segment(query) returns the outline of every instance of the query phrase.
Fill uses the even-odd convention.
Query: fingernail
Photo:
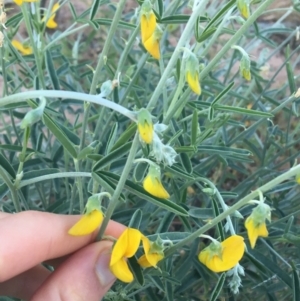
[[[106,286],[110,284],[115,280],[116,280],[115,276],[112,274],[109,268],[110,256],[109,254],[104,254],[102,253],[99,257],[96,263],[96,268],[95,266],[96,273],[102,286]]]

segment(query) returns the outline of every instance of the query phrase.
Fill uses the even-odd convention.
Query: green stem
[[[84,209],[84,205],[83,188],[82,179],[81,177],[77,177],[76,180],[77,189],[79,194],[79,204],[80,212],[83,213]],[[80,168],[79,167],[79,163],[77,159],[74,159],[74,163],[76,172],[79,173]]]
[[[80,31],[84,29],[85,28],[90,26],[89,24],[85,24],[74,29],[72,29],[77,23],[75,22],[68,28],[56,38],[54,39],[50,42],[44,47],[44,51],[45,51],[51,48],[52,44],[53,45],[65,37],[74,33],[78,31]]]
[[[119,201],[119,198],[129,174],[130,171],[132,167],[138,147],[139,143],[139,137],[137,133],[136,134],[132,143],[132,146],[128,155],[128,157],[120,178],[120,179],[114,192],[111,199],[107,209],[105,218],[103,221],[96,239],[97,241],[101,240],[104,234],[104,232],[113,213],[113,212]]]
[[[19,201],[16,189],[13,183],[7,173],[5,169],[1,166],[0,167],[0,175],[3,180],[8,187],[11,193],[11,195],[15,210],[17,211],[15,212],[19,212],[21,211],[21,207]]]
[[[191,33],[194,27],[196,21],[201,12],[203,11],[207,4],[208,0],[204,0],[197,4],[189,19],[184,30],[181,35],[181,36],[166,68],[164,73],[163,73],[159,82],[146,108],[150,109],[154,108],[158,100],[160,95],[164,89],[165,84],[171,73],[176,63],[180,53],[181,53],[181,48],[185,46],[186,42],[190,39]]]
[[[36,62],[37,69],[38,71],[39,79],[43,88],[45,88],[44,75],[42,68],[40,59],[39,50],[37,47],[37,41],[35,41],[30,21],[28,14],[31,11],[29,10],[28,10],[26,2],[21,5],[21,9],[24,19],[24,20],[26,27],[30,40],[33,50]],[[36,37],[38,37],[38,33],[36,33]]]
[[[47,180],[62,178],[69,177],[90,177],[92,176],[91,173],[85,172],[60,172],[62,173],[57,173],[41,176],[29,179],[30,180],[22,180],[19,185],[18,188],[22,188],[22,187],[33,184],[39,182]]]
[[[267,0],[261,4],[253,13],[249,18],[241,27],[231,38],[220,50],[216,55],[210,62],[202,71],[200,74],[200,79],[201,79],[205,78],[208,74],[216,65],[220,63],[221,60],[225,54],[231,47],[232,45],[236,44],[236,43],[239,39],[256,20],[266,9],[271,3],[275,1],[276,0]]]
[[[121,18],[122,12],[124,8],[126,1],[127,0],[120,0],[117,6],[117,8],[114,17],[112,21],[111,26],[102,51],[98,59],[98,63],[95,71],[94,74],[90,90],[90,94],[95,94],[96,92],[96,88],[102,69],[105,64],[108,54],[113,39],[118,26],[119,21]]]
[[[53,90],[40,90],[36,91],[28,91],[14,94],[0,99],[0,107],[4,106],[8,104],[16,103],[24,100],[24,101],[30,98],[37,98],[41,96],[52,98],[68,98],[85,101],[95,103],[106,107],[118,112],[134,121],[136,121],[134,113],[120,105],[96,95],[91,95],[83,93],[67,91]]]
[[[181,241],[176,244],[166,251],[165,255],[166,257],[176,252],[180,248],[189,243],[190,243],[203,234],[215,226],[224,219],[235,211],[246,205],[248,202],[254,199],[258,196],[260,192],[264,193],[270,190],[284,181],[296,176],[298,174],[300,174],[300,164],[299,164],[281,175],[272,180],[266,184],[265,184],[253,191],[234,205],[230,207],[212,220],[204,226],[199,229]]]
[[[214,192],[214,194],[218,200],[224,212],[228,210],[228,207],[224,201],[224,200],[218,189],[216,187],[212,182],[205,178],[199,178],[199,180],[208,185]],[[231,235],[235,235],[235,231],[229,214],[226,218],[229,228]]]

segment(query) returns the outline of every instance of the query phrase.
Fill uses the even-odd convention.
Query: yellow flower
[[[243,69],[242,71],[242,75],[246,80],[251,81],[251,73],[249,69]]]
[[[245,250],[244,239],[243,237],[237,235],[233,235],[226,239],[221,243],[214,241],[207,247],[199,253],[198,257],[199,261],[205,265],[214,272],[222,272],[227,271],[234,267],[239,261],[243,256]]]
[[[105,195],[111,196],[108,193],[104,192],[94,195],[89,198],[85,207],[85,213],[80,219],[68,232],[68,234],[75,236],[80,236],[87,235],[91,233],[97,229],[99,227],[103,220],[103,214],[101,210],[101,206],[99,203],[99,197]]]
[[[54,4],[51,10],[51,14],[46,24],[46,27],[52,29],[56,28],[58,25],[55,21],[56,12],[59,8],[60,7],[59,3],[55,3],[57,4]],[[44,18],[43,21],[45,21]]]
[[[148,52],[150,54],[156,59],[160,59],[160,51],[159,38],[155,32],[147,39],[147,40],[143,42],[143,44],[145,48]]]
[[[12,40],[12,45],[20,52],[24,55],[29,55],[33,53],[33,51],[31,47],[27,45],[25,45],[16,40]]]
[[[196,72],[195,71],[193,75],[190,71],[187,71],[186,74],[186,80],[188,84],[192,91],[198,95],[202,94],[201,93],[201,89],[199,81],[199,74]]]
[[[145,143],[149,144],[152,142],[154,134],[153,125],[151,115],[148,110],[147,110],[143,108],[138,112],[138,130],[140,137]]]
[[[202,94],[201,93],[201,87],[199,81],[199,63],[197,58],[194,53],[189,52],[189,58],[188,56],[185,71],[186,71],[185,76],[186,74],[186,80],[188,84],[192,91],[198,95]]]
[[[146,40],[148,40],[153,34],[155,30],[156,26],[156,18],[154,13],[152,9],[151,8],[150,12],[143,12],[142,10],[141,17],[141,33],[142,43],[144,44]]]
[[[134,277],[128,266],[126,259],[133,257],[137,250],[140,244],[142,234],[139,230],[132,228],[127,228],[118,239],[113,248],[110,263],[110,268],[111,272],[115,275],[115,277],[124,282],[129,283],[133,281]]]
[[[143,182],[143,186],[146,191],[152,195],[157,197],[166,199],[170,197],[169,193],[166,191],[161,182],[160,177],[160,172],[159,167],[151,166],[150,165],[149,170],[149,171]]]
[[[150,242],[150,241],[147,237],[143,236],[142,237],[142,241],[145,254],[141,256],[138,260],[138,262],[142,267],[146,268],[151,267],[151,266],[156,268],[157,267],[157,263],[164,258],[163,247],[164,246],[156,243],[158,242]]]
[[[102,222],[103,220],[103,213],[99,210],[96,209],[87,214],[84,214],[80,219],[67,233],[73,236],[80,236],[87,235],[91,233],[97,229]]]
[[[24,3],[22,2],[35,2],[38,0],[12,0],[18,5],[20,6]]]
[[[245,225],[250,242],[250,243],[252,250],[255,246],[258,237],[267,237],[268,235],[268,231],[266,225],[266,219],[271,220],[271,211],[270,207],[266,204],[261,202],[256,208],[254,208],[250,216],[246,219],[245,224]]]
[[[240,13],[245,19],[248,19],[250,15],[249,2],[249,0],[237,0],[237,6]]]
[[[296,175],[295,179],[297,184],[300,184],[300,174]],[[300,92],[300,87],[299,90]]]

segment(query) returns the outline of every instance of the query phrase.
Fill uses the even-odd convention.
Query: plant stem
[[[37,40],[34,39],[34,37],[30,21],[28,14],[30,10],[26,9],[27,5],[28,4],[24,3],[21,5],[21,9],[24,19],[24,20],[26,27],[30,40],[31,44],[33,48],[34,55],[35,57],[36,63],[39,79],[43,88],[44,90],[45,88],[44,74],[43,72],[40,59],[40,54],[39,50],[37,46]],[[38,35],[36,32],[36,37],[37,39]]]
[[[216,225],[221,221],[231,214],[245,205],[250,201],[256,198],[261,191],[263,193],[268,191],[279,184],[295,176],[300,173],[300,163],[298,165],[290,169],[281,175],[272,180],[266,184],[265,184],[253,191],[245,197],[229,208],[216,217],[204,226],[199,229],[181,241],[176,244],[166,251],[165,255],[166,257],[172,254],[177,250],[187,244],[193,241],[200,236]]]
[[[106,107],[112,109],[129,118],[134,121],[136,121],[135,116],[131,111],[127,109],[120,105],[96,95],[91,95],[83,93],[67,91],[53,90],[39,90],[37,91],[28,91],[14,94],[0,99],[0,107],[4,106],[8,104],[20,102],[22,100],[26,100],[30,98],[37,98],[41,96],[52,98],[68,98],[80,100],[95,103]]]
[[[96,239],[98,241],[102,239],[105,230],[112,215],[115,208],[119,201],[119,198],[124,186],[127,179],[133,163],[135,158],[139,143],[139,137],[137,133],[136,133],[126,162],[119,181],[115,190],[113,194],[107,209],[105,218],[103,221]]]
[[[59,173],[55,173],[47,175],[37,177],[29,179],[30,180],[22,180],[19,185],[18,188],[21,188],[25,186],[33,184],[38,182],[47,180],[54,179],[69,177],[90,177],[92,176],[91,173],[87,172],[63,172]]]
[[[99,77],[100,77],[100,73],[106,61],[110,47],[112,44],[112,39],[113,39],[118,26],[119,21],[121,18],[122,12],[124,8],[126,1],[127,0],[120,0],[117,6],[117,8],[113,19],[111,25],[110,29],[108,34],[102,51],[98,59],[98,63],[96,68],[94,74],[90,90],[90,94],[95,94],[96,92],[96,88]]]
[[[79,196],[79,204],[80,212],[83,213],[84,207],[83,189],[82,179],[81,177],[77,177],[76,180],[76,184]],[[79,163],[77,159],[74,159],[74,163],[76,172],[79,173]]]

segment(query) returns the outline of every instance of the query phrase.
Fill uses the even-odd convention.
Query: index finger
[[[14,276],[27,270],[41,262],[69,254],[94,241],[96,235],[96,231],[89,235],[77,237],[72,236],[67,233],[70,228],[77,222],[80,216],[63,215],[34,211],[26,211],[16,214],[0,215],[0,282],[7,280]],[[114,221],[110,221],[104,234],[115,237],[119,237],[126,227]]]

